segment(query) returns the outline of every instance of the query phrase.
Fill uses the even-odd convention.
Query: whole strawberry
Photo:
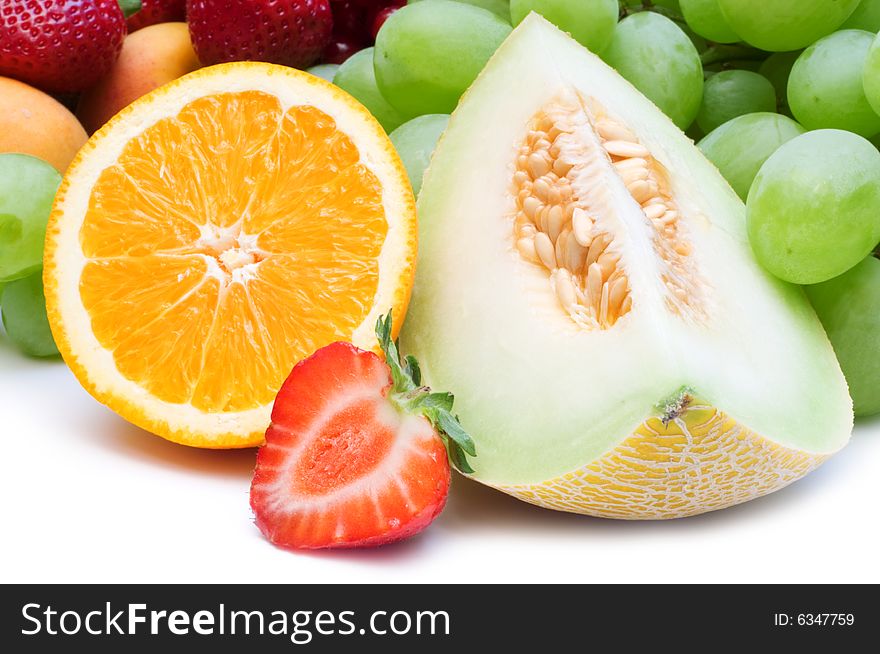
[[[117,58],[127,31],[124,15],[117,0],[0,0],[0,76],[15,78],[49,92],[60,93],[78,92],[90,87],[109,71]]]
[[[317,60],[330,38],[333,24],[329,0],[187,0],[186,13],[194,48],[202,64],[206,66],[224,62],[249,60],[276,63],[298,68],[308,67]]]
[[[185,20],[185,12],[186,0],[142,0],[140,9],[127,20],[128,30],[132,32],[151,25],[166,22],[181,22]]]

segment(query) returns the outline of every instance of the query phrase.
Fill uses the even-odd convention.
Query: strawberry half
[[[316,61],[330,39],[333,23],[329,0],[187,0],[186,14],[194,47],[201,63],[206,66],[224,62],[252,60],[280,64],[304,69]]]
[[[48,92],[61,93],[77,92],[89,88],[108,72],[117,59],[127,30],[124,16],[118,0],[0,0],[0,76],[12,77]]]
[[[445,504],[450,480],[450,460],[464,472],[472,472],[465,455],[475,456],[474,444],[451,412],[453,396],[420,386],[420,371],[414,358],[408,356],[401,365],[396,345],[391,339],[391,315],[378,321],[376,331],[386,359],[342,341],[328,345],[296,365],[277,396],[265,445],[259,449],[250,498],[258,527],[273,544],[291,548],[317,548],[375,546],[401,540],[421,531],[436,518]]]

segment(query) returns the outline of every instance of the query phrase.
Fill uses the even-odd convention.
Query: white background
[[[426,532],[408,542],[375,550],[297,553],[276,549],[263,539],[252,522],[247,496],[256,451],[201,451],[172,444],[128,424],[92,399],[78,384],[62,362],[28,360],[16,353],[0,331],[0,492],[2,496],[2,532],[0,536],[0,582],[762,582],[880,582],[880,419],[858,424],[851,444],[809,477],[767,498],[705,516],[666,522],[620,522],[552,512],[533,507],[456,476],[446,510]]]

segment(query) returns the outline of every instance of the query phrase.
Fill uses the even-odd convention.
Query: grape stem
[[[766,58],[767,53],[760,50],[744,44],[716,44],[712,43],[709,48],[700,54],[700,58],[704,67],[715,64],[722,64],[733,61],[760,61]]]
[[[671,8],[655,5],[652,0],[645,0],[639,5],[629,5],[621,4],[620,9],[620,18],[621,20],[632,14],[644,11],[652,11],[662,15],[678,23],[685,24],[683,15]]]

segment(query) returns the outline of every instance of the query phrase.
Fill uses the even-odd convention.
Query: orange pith
[[[381,202],[381,189],[374,175],[358,162],[359,153],[349,138],[335,128],[333,119],[314,107],[294,107],[283,113],[277,99],[258,91],[199,98],[173,118],[162,120],[126,146],[116,165],[104,171],[95,185],[80,237],[84,254],[91,259],[82,272],[81,293],[99,343],[113,353],[120,372],[166,402],[187,402],[206,411],[244,410],[269,402],[294,363],[319,347],[349,334],[364,318],[369,308],[362,301],[375,295],[379,252],[387,229]],[[238,250],[244,263],[237,268],[222,253]],[[126,316],[144,316],[134,327],[126,327]],[[248,142],[246,153],[230,145]]]

